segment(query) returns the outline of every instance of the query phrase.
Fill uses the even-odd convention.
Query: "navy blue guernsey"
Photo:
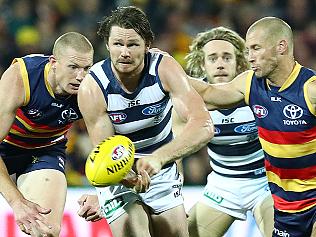
[[[265,164],[269,184],[274,202],[274,207],[280,211],[293,213],[305,211],[316,206],[316,187],[315,183],[316,171],[316,121],[315,116],[316,112],[312,103],[309,99],[307,85],[316,80],[315,72],[296,63],[293,71],[281,87],[276,87],[269,84],[267,78],[257,78],[253,72],[249,72],[247,78],[246,101],[254,112],[258,129],[259,138],[265,153]]]
[[[77,104],[77,96],[73,95],[66,98],[55,99],[54,94],[47,80],[48,74],[50,68],[49,57],[42,55],[29,55],[22,58],[18,58],[14,59],[13,63],[19,63],[20,69],[25,90],[25,98],[24,105],[17,110],[15,119],[9,133],[3,142],[23,148],[30,149],[50,146],[67,140],[65,135],[69,129],[73,121],[80,119],[82,117]]]

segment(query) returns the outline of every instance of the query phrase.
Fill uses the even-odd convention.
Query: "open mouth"
[[[80,85],[81,84],[76,84],[70,83],[71,86],[78,89]]]

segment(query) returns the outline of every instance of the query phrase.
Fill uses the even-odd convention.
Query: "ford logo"
[[[220,134],[221,130],[217,127],[214,127],[214,135],[216,135]]]
[[[251,122],[253,123],[243,124],[238,126],[233,130],[237,133],[246,134],[255,132],[259,131],[258,130],[255,122]]]
[[[142,112],[145,115],[155,115],[159,114],[166,108],[167,102],[162,102],[162,103],[154,105],[149,106],[143,109]]]

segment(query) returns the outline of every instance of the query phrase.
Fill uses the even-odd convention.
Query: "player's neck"
[[[142,72],[144,68],[144,66],[143,65],[130,72],[124,73],[117,71],[113,65],[111,65],[112,70],[115,77],[115,78],[121,86],[123,90],[124,90],[129,93],[135,91],[139,84],[139,82],[142,76]]]
[[[70,97],[71,95],[67,93],[58,85],[56,77],[56,73],[51,69],[48,74],[47,81],[47,89],[51,91],[56,99],[66,99]]]
[[[268,76],[269,84],[273,85],[274,86],[280,87],[284,84],[291,74],[295,66],[295,62],[293,58],[289,58],[280,62],[279,61],[278,67]]]

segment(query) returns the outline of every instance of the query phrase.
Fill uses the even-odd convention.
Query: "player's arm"
[[[1,194],[12,208],[15,216],[16,222],[24,232],[28,233],[32,229],[31,224],[38,228],[39,228],[38,222],[35,220],[39,220],[48,225],[45,221],[44,217],[40,215],[40,213],[45,214],[50,212],[50,210],[42,208],[40,206],[25,199],[15,184],[11,179],[9,175],[6,167],[2,159],[0,157],[0,192]],[[19,64],[15,63],[8,68],[1,77],[0,84],[0,143],[6,137],[14,121],[17,109],[23,105],[25,97],[24,87],[20,70]]]
[[[173,108],[172,110],[172,130],[175,137],[179,136],[183,130],[184,126],[185,126],[185,122],[181,120],[179,116],[175,110]],[[182,177],[182,182],[184,182],[184,169],[182,159],[178,159],[177,161],[176,159],[177,166],[179,173]]]
[[[227,83],[211,84],[205,82],[191,77],[189,78],[189,82],[192,87],[196,90],[203,99],[208,109],[210,110],[222,108],[228,108],[233,107],[240,103],[244,99],[246,87],[246,79],[249,72],[245,72],[236,77],[232,81]]]
[[[107,105],[102,92],[96,81],[88,74],[80,85],[78,93],[78,104],[87,128],[91,141],[94,146],[98,145],[102,140],[110,136],[114,135],[114,129],[110,119],[107,112]]]
[[[316,81],[313,81],[307,84],[307,89],[308,97],[313,106],[314,111],[316,111]]]
[[[186,123],[180,119],[179,115],[178,115],[174,109],[173,108],[172,115],[172,124],[173,134],[174,132],[175,136],[179,136],[182,133]],[[190,160],[191,158],[195,159],[199,159],[199,160],[203,165],[203,167],[209,167],[209,159],[207,151],[207,146],[204,146],[198,151],[190,155]],[[179,172],[182,176],[184,182],[185,176],[184,169],[182,161],[182,159],[176,160],[178,168]],[[210,167],[209,170],[211,170]]]
[[[142,160],[137,166],[138,170],[144,169],[151,175],[157,173],[161,168],[164,165],[191,154],[197,151],[207,143],[212,138],[214,131],[211,119],[202,99],[193,88],[189,85],[186,74],[180,65],[171,57],[165,56],[162,60],[158,69],[159,76],[164,88],[170,95],[174,108],[181,120],[186,123],[182,132],[172,141],[153,152],[149,161],[148,158]]]

